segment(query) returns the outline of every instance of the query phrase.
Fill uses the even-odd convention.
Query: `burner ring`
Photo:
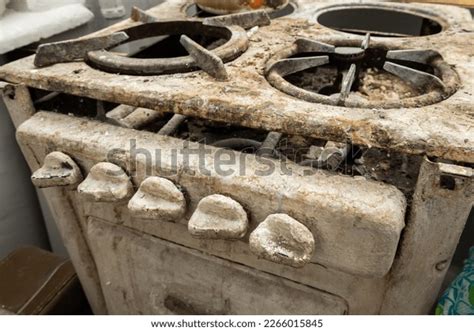
[[[298,44],[294,43],[293,45],[282,50],[274,55],[269,61],[265,70],[265,75],[269,83],[275,88],[289,95],[308,102],[353,108],[387,109],[392,108],[414,108],[434,104],[443,101],[456,92],[459,85],[459,78],[456,72],[441,58],[436,58],[432,60],[430,64],[435,70],[440,79],[444,85],[444,89],[433,89],[421,95],[395,100],[371,100],[347,99],[342,106],[338,99],[330,96],[310,91],[292,84],[284,78],[285,74],[281,74],[275,67],[275,63],[281,60],[289,59],[296,55],[301,53]],[[356,44],[352,45],[348,45],[346,40],[339,42],[335,42],[336,46],[356,46]],[[388,50],[392,49],[384,47]]]
[[[219,0],[194,0],[197,6],[208,12],[212,14],[222,15],[233,14],[249,10],[264,9],[272,10],[273,9],[278,9],[284,7],[288,4],[289,0],[274,0],[267,3],[261,2],[256,2],[252,4],[252,1],[234,0],[229,0],[225,1]]]
[[[268,10],[267,12],[269,16],[272,20],[278,18],[287,16],[293,14],[297,9],[297,5],[294,0],[290,0],[287,4],[279,8],[273,9]],[[219,15],[208,13],[199,8],[195,3],[191,3],[184,8],[184,12],[188,18],[189,17],[200,19],[210,17],[216,17],[222,15]]]
[[[204,25],[201,21],[187,20],[185,21],[172,21],[148,23],[121,30],[131,37],[122,44],[146,38],[153,37],[171,35],[185,35],[189,36],[200,35],[205,35],[218,38],[227,39],[226,43],[212,50],[214,54],[221,58],[224,63],[232,61],[248,49],[248,40],[247,35],[244,29],[237,26],[229,26],[231,27]],[[160,58],[152,59],[132,58],[124,56],[105,50],[88,52],[86,61],[92,66],[103,71],[114,73],[134,75],[156,75],[195,71],[199,69],[194,59],[190,56],[183,56],[172,58]]]

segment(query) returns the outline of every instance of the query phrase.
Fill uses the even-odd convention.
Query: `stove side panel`
[[[98,275],[95,262],[91,254],[84,232],[84,224],[81,220],[81,215],[77,211],[77,204],[69,197],[70,191],[59,187],[48,188],[43,191],[49,208],[51,211],[64,244],[70,257],[93,312],[94,314],[103,315],[108,313]],[[47,149],[45,146],[33,146],[17,137],[20,148],[32,172],[40,168]]]

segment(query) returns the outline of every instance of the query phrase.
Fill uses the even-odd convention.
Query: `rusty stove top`
[[[144,13],[135,10],[135,17],[89,36],[97,39],[99,47],[89,51],[80,41],[73,50],[88,61],[77,61],[77,54],[66,60],[71,62],[50,64],[47,56],[31,56],[0,67],[0,79],[50,91],[62,92],[101,100],[170,112],[261,129],[393,150],[414,154],[423,154],[461,162],[474,163],[474,108],[473,103],[474,47],[470,41],[474,34],[474,27],[468,11],[459,8],[431,5],[413,5],[382,3],[365,3],[361,4],[296,1],[282,12],[270,13],[271,18],[283,16],[268,23],[266,15],[257,15],[251,18],[262,26],[253,29],[251,23],[238,21],[242,27],[224,24],[198,12],[188,1],[169,1]],[[318,23],[317,16],[335,8],[390,8],[402,12],[410,12],[437,21],[442,31],[435,34],[415,37],[392,34],[367,34],[363,31],[332,30]],[[189,54],[178,54],[173,58],[142,59],[125,57],[104,49],[133,40],[159,35],[186,35],[178,40]],[[57,56],[58,48],[45,49],[43,54]],[[388,73],[390,79],[382,85],[377,82],[386,78]],[[435,12],[444,12],[440,18]]]

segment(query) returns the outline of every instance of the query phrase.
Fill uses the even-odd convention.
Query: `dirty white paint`
[[[60,217],[58,223],[80,277],[96,312],[125,313],[294,313],[323,314],[426,313],[430,308],[463,226],[463,218],[472,205],[472,179],[465,176],[467,170],[431,163],[425,158],[410,215],[406,215],[406,198],[397,188],[380,182],[322,172],[306,175],[302,166],[286,165],[293,171],[292,176],[277,170],[267,176],[252,175],[262,168],[255,156],[232,152],[238,161],[233,170],[243,165],[247,173],[224,176],[212,170],[209,174],[200,173],[199,158],[173,163],[173,151],[200,145],[185,146],[181,140],[53,113],[40,112],[32,116],[18,110],[18,139],[33,171],[39,168],[48,153],[59,151],[71,156],[87,178],[82,184],[95,190],[72,190],[46,189],[48,200]],[[379,146],[385,144],[388,132],[390,147],[408,152],[447,156],[457,160],[472,160],[472,132],[463,129],[471,124],[469,104],[463,94],[469,87],[470,67],[459,65],[457,69],[465,85],[444,103],[418,109],[368,110],[321,106],[316,117],[311,117],[313,105],[290,99],[266,87],[256,92],[244,82],[263,82],[262,74],[266,56],[292,39],[265,45],[260,38],[272,36],[272,29],[262,28],[251,38],[257,46],[229,65],[229,72],[246,78],[238,84],[219,85],[199,72],[151,78],[146,85],[137,77],[103,74],[77,63],[55,66],[39,71],[32,68],[30,58],[0,70],[0,76],[12,81],[23,81],[46,90],[59,83],[66,92],[163,110],[162,100],[175,99],[172,111],[289,132],[296,129],[305,135],[340,135],[331,129],[343,127],[355,143]],[[248,231],[237,240],[193,236],[188,230],[190,219],[200,216],[199,202],[216,193],[231,199],[241,206],[248,218]],[[131,196],[151,177],[169,180],[184,194],[187,208],[170,223],[166,218],[135,217],[129,208]],[[275,214],[291,216],[290,229],[280,238],[290,243],[294,238],[289,233],[297,227],[303,246],[290,245],[293,261],[305,261],[304,266],[263,254],[252,242],[252,233],[259,234],[269,216]],[[451,34],[471,26],[462,20],[465,12],[449,7],[448,20],[460,23],[435,36],[416,38],[417,47],[436,44],[449,63],[464,60],[453,55],[461,49],[461,37]],[[137,148],[161,151],[161,163],[153,155],[149,161],[142,156],[131,162],[130,139],[135,139]],[[455,193],[445,192],[438,179],[444,175],[465,177]],[[297,32],[308,25],[304,19],[273,24],[277,33],[291,25]],[[331,38],[340,33],[317,27],[304,32],[306,37],[324,30]],[[212,151],[204,160],[205,168],[211,169],[217,148],[207,147]],[[117,182],[105,174],[104,168],[122,171]],[[400,37],[394,46],[413,47],[413,41]],[[145,192],[154,203],[169,195],[151,194],[145,184]],[[183,2],[170,1],[167,9],[181,11]],[[179,92],[185,78],[191,91]],[[106,31],[136,24],[128,21]],[[112,149],[117,152],[111,161],[106,157]],[[278,246],[276,236],[264,236]],[[80,70],[80,76],[69,75],[70,70]],[[408,306],[401,293],[406,293],[411,300]],[[439,185],[430,192],[423,185]],[[238,220],[243,215],[230,208]],[[256,105],[258,96],[267,103]],[[470,56],[470,48],[461,56]],[[280,161],[272,161],[279,170]],[[217,94],[220,105],[213,99]],[[443,209],[432,208],[436,203]]]

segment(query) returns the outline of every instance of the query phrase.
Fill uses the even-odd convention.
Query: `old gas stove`
[[[474,124],[472,100],[474,48],[467,43],[474,30],[469,12],[459,8],[406,4],[293,1],[275,11],[258,10],[223,16],[212,15],[185,1],[169,1],[146,12],[135,8],[131,19],[84,38],[40,46],[36,55],[0,67],[4,100],[17,129],[17,139],[32,170],[33,183],[44,190],[72,259],[96,313],[125,314],[356,314],[427,313],[433,305],[473,203]],[[360,17],[375,13],[386,21],[392,18],[406,22],[400,31]]]

